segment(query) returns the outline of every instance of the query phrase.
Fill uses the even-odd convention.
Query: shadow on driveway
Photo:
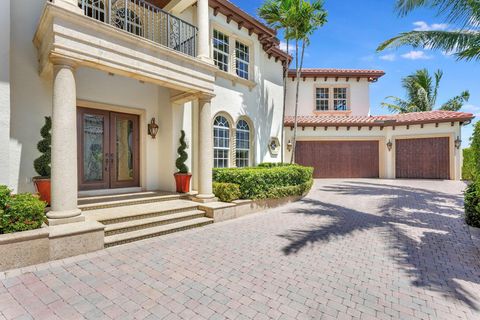
[[[322,186],[300,202],[290,214],[315,215],[329,218],[330,224],[321,224],[305,230],[292,230],[280,236],[291,242],[282,249],[285,255],[296,254],[306,246],[328,242],[359,232],[380,228],[387,238],[385,245],[389,247],[388,252],[393,254],[389,258],[394,260],[400,268],[414,277],[413,285],[437,291],[447,296],[454,297],[463,301],[476,310],[479,310],[478,298],[462,288],[457,281],[462,280],[476,284],[480,284],[480,253],[471,241],[468,229],[463,220],[463,196],[404,186],[356,181],[342,182]],[[362,202],[372,200],[372,209],[364,212],[337,204],[342,201],[337,195],[348,197],[360,197]],[[328,203],[330,195],[336,197],[336,203]],[[365,249],[370,244],[364,243]]]

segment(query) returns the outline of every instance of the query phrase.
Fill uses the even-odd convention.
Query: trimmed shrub
[[[187,149],[187,145],[185,141],[185,131],[181,129],[181,136],[179,140],[180,144],[179,148],[178,148],[177,152],[179,156],[176,161],[176,167],[178,171],[178,173],[185,174],[186,174],[190,171],[189,170],[188,166],[184,163],[186,162],[188,158],[188,154],[185,150]]]
[[[476,166],[474,154],[472,148],[467,148],[463,149],[463,156],[462,175],[462,179],[464,180],[473,181],[475,176],[475,166]]]
[[[236,168],[214,169],[213,176],[214,182],[227,183],[234,183],[239,185],[241,194],[241,199],[263,199],[271,197],[280,197],[279,194],[285,194],[292,195],[292,189],[282,189],[286,187],[298,186],[305,185],[296,189],[296,195],[304,194],[306,185],[312,180],[313,172],[313,168],[296,165],[287,165],[285,166],[245,168]]]
[[[8,187],[4,185],[0,185],[0,209],[5,209],[7,202],[11,195],[11,191]]]
[[[465,199],[464,203],[465,209],[465,217],[466,223],[472,226],[480,228],[480,197],[479,182],[475,181],[468,186],[465,192]]]
[[[223,202],[231,202],[239,199],[241,195],[240,188],[238,184],[230,183],[213,183],[213,192],[218,199]]]
[[[5,208],[0,211],[0,230],[4,233],[10,233],[31,230],[40,228],[42,224],[46,219],[45,212],[46,203],[42,201],[35,195],[28,193],[13,195],[7,200]]]
[[[470,149],[472,150],[473,156],[473,160],[475,164],[475,172],[480,172],[480,121],[475,124],[475,125],[473,133],[471,139],[471,144]]]
[[[258,168],[267,168],[280,167],[289,166],[293,164],[285,163],[276,163],[266,162],[258,165]]]
[[[34,168],[39,176],[44,177],[50,177],[51,173],[51,135],[50,131],[52,126],[51,117],[45,117],[45,125],[41,129],[41,135],[43,139],[37,144],[37,149],[42,155],[34,161]]]
[[[274,188],[268,191],[267,194],[267,198],[272,199],[278,199],[288,197],[296,196],[300,196],[306,194],[311,188],[313,184],[313,179],[310,180],[300,185]]]

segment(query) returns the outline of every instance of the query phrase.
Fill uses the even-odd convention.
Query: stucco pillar
[[[209,35],[210,31],[209,16],[209,9],[208,0],[197,0],[197,12],[198,34],[198,48],[197,57],[203,60],[208,62],[212,62],[210,55]]]
[[[47,213],[50,225],[54,225],[82,221],[85,220],[77,206],[77,195],[78,191],[77,176],[77,143],[76,94],[75,71],[74,66],[64,61],[54,62],[53,95],[52,120],[52,148],[51,171],[51,211]]]
[[[199,99],[199,138],[198,171],[199,186],[198,195],[196,196],[197,200],[205,202],[212,201],[215,199],[212,189],[213,150],[212,130],[211,103],[211,97],[203,97]]]

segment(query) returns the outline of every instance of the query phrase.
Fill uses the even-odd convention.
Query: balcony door
[[[78,146],[78,172],[79,190],[113,189],[118,188],[139,187],[139,117],[135,115],[83,108],[78,108],[77,114]]]

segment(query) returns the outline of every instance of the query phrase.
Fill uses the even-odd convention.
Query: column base
[[[79,209],[74,209],[76,210],[60,211],[49,211],[47,214],[48,221],[48,225],[52,226],[71,223],[81,222],[85,221],[85,217],[82,215],[82,211]]]
[[[204,62],[211,64],[215,64],[214,63],[213,59],[208,56],[197,56],[197,58]]]
[[[192,201],[200,203],[205,203],[216,202],[218,201],[218,197],[217,199],[214,194],[207,195],[201,194],[194,196],[193,198],[192,196]]]
[[[58,6],[68,10],[71,11],[75,12],[79,14],[84,14],[82,9],[76,5],[75,6],[76,1],[62,0],[54,0],[53,3]]]

